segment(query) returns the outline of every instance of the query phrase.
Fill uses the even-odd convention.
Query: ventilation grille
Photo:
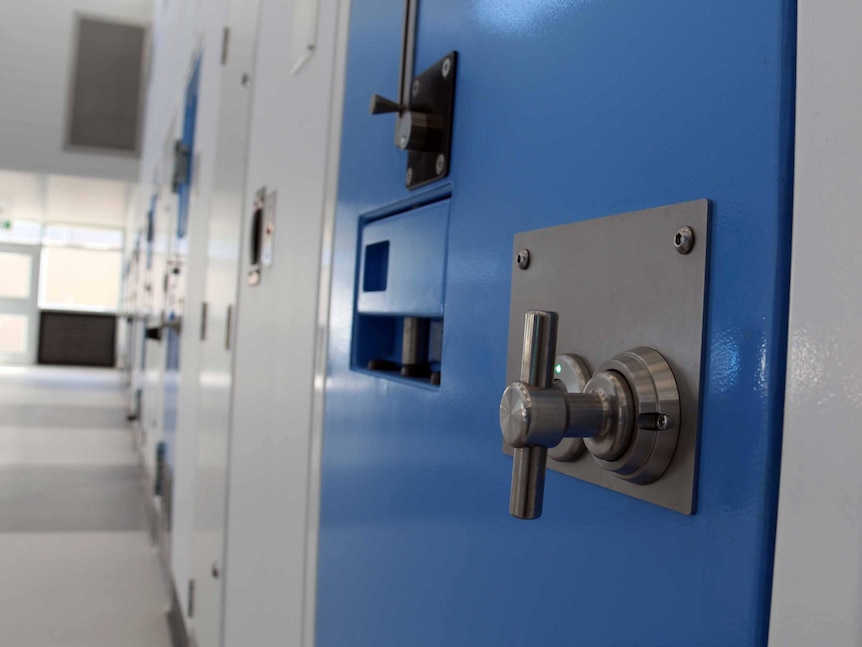
[[[40,316],[40,327],[38,353],[38,365],[64,365],[106,367],[113,367],[115,363],[116,334],[117,322],[116,316],[111,315],[54,311],[41,311]]]
[[[67,132],[67,145],[74,148],[81,147],[132,153],[138,152],[145,31],[144,27],[89,18],[79,17],[78,22],[75,63],[73,72],[71,102]]]

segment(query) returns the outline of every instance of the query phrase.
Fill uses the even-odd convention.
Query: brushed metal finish
[[[600,467],[634,483],[649,484],[661,476],[671,462],[678,439],[679,417],[679,393],[670,367],[658,351],[643,347],[624,352],[602,365],[580,393],[567,393],[561,381],[550,383],[556,373],[562,374],[564,363],[575,378],[575,389],[579,386],[577,377],[585,378],[586,366],[575,356],[553,357],[559,319],[556,312],[530,310],[525,315],[521,375],[535,384],[515,381],[504,390],[499,409],[499,417],[504,443],[514,448],[514,455],[509,513],[520,519],[537,519],[542,513],[547,449],[555,447],[565,438],[583,438],[587,449]]]
[[[558,316],[555,312],[528,311],[524,321],[520,376],[521,382],[542,389],[548,388],[553,382],[553,369],[555,362]],[[520,519],[533,519],[541,517],[547,456],[547,448],[540,446],[525,446],[514,449],[512,480],[510,496],[510,515]]]
[[[555,370],[555,379],[557,383],[563,386],[568,393],[582,393],[590,377],[590,373],[585,363],[578,356],[570,354],[561,354],[556,357]],[[572,461],[585,452],[583,438],[565,438],[556,446],[549,449],[548,454],[549,458],[560,462]],[[530,253],[523,249],[519,255],[524,252]]]
[[[507,384],[519,378],[524,312],[539,307],[560,313],[557,347],[581,357],[589,366],[604,368],[603,362],[627,348],[650,347],[665,357],[677,383],[680,399],[674,458],[661,477],[645,484],[660,470],[656,467],[643,471],[621,461],[635,458],[624,454],[608,471],[586,452],[566,461],[550,459],[547,468],[686,514],[694,513],[697,445],[707,252],[709,248],[709,202],[697,200],[516,234],[511,259],[523,248],[532,251],[528,272],[512,266]],[[697,242],[688,254],[679,254],[670,243],[678,230],[688,225],[696,234]],[[672,439],[666,436],[655,450],[656,465],[660,465]],[[647,455],[645,430],[636,429],[635,436],[641,439],[638,456]],[[513,450],[503,442],[503,450],[508,454]]]
[[[534,445],[549,448],[556,447],[564,438],[585,438],[605,432],[613,434],[611,427],[617,420],[614,411],[616,404],[613,398],[602,392],[568,394],[556,383],[547,389],[539,389],[516,381],[504,391],[500,406],[500,424],[504,441],[513,447],[520,448]],[[632,418],[630,414],[627,419],[630,425]]]
[[[559,443],[566,428],[568,419],[565,395],[558,388],[540,389],[534,388],[522,382],[516,382],[507,387],[501,400],[500,409],[500,422],[504,440],[517,449],[533,445],[552,447]]]
[[[613,370],[602,370],[592,377],[585,388],[585,392],[599,398],[604,412],[600,432],[583,436],[586,448],[594,458],[606,460],[616,460],[627,450],[632,439],[634,422],[634,399],[630,388],[623,376]]]
[[[532,520],[541,516],[543,503],[547,454],[547,448],[539,446],[531,446],[514,450],[513,461],[512,486],[510,500],[510,514],[517,519]]]
[[[665,359],[655,350],[643,347],[622,353],[600,367],[599,373],[616,373],[622,376],[631,388],[634,397],[635,417],[643,414],[658,413],[680,422],[679,394],[673,374]],[[637,428],[625,452],[614,459],[604,460],[598,456],[591,445],[593,439],[584,440],[588,450],[599,465],[619,477],[638,484],[648,484],[658,479],[666,470],[672,459],[677,445],[679,424],[675,424],[667,430]]]
[[[601,366],[599,371],[587,382],[583,393],[566,393],[559,381],[544,389],[516,381],[504,391],[500,406],[500,424],[504,442],[517,449],[537,447],[553,448],[565,438],[583,438],[586,448],[598,465],[619,477],[640,484],[647,484],[656,480],[665,472],[673,457],[677,442],[680,421],[678,389],[671,369],[661,354],[650,348],[642,347],[621,353]],[[526,329],[529,334],[531,319],[537,313],[529,313]],[[525,474],[522,462],[516,473]]]
[[[521,358],[520,381],[531,386],[543,389],[550,387],[553,381],[559,318],[557,312],[551,312],[532,310],[527,312],[524,318],[523,339]]]

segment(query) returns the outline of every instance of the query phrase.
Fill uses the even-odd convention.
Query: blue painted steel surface
[[[572,0],[438,0],[420,3],[417,72],[453,48],[460,52],[452,158],[451,202],[445,294],[444,380],[437,391],[383,379],[350,368],[358,226],[361,216],[397,200],[419,200],[404,189],[405,154],[392,147],[392,118],[367,115],[371,93],[395,96],[403,3],[398,0],[353,0],[334,256],[323,463],[316,639],[319,647],[433,645],[746,646],[766,643],[783,396],[791,205],[795,7],[791,0],[672,1]],[[550,472],[543,519],[519,522],[507,514],[511,459],[501,454],[497,409],[505,378],[512,237],[520,231],[706,197],[713,201],[697,515],[685,516]]]
[[[186,180],[178,186],[178,199],[177,238],[185,238],[187,230],[194,158],[194,143],[200,78],[201,58],[200,53],[196,60],[186,88],[183,121],[183,127],[181,141],[189,152]]]
[[[182,141],[189,151],[187,181],[178,186],[178,198],[176,239],[173,246],[175,250],[180,250],[187,232],[194,152],[194,144],[201,65],[201,54],[196,59],[186,87],[183,122]],[[165,460],[168,467],[173,468],[175,438],[177,426],[181,333],[173,329],[165,329],[164,341],[166,345],[164,394],[163,409],[163,436],[165,440]],[[171,310],[165,313],[168,320],[173,320],[182,316],[181,312]],[[183,291],[182,286],[175,286],[178,290]]]
[[[364,280],[369,271],[367,256],[364,252],[370,245],[388,243],[387,259],[385,271],[385,289],[367,289],[381,286],[367,286],[365,280],[358,282],[357,309],[360,313],[391,314],[431,317],[441,317],[444,312],[444,287],[449,203],[441,202],[365,224],[362,231],[362,260],[359,271]]]

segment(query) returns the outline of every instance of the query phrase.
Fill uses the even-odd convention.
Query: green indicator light
[[[562,368],[561,364],[557,363],[554,368],[554,370],[556,374],[560,374],[562,372]]]

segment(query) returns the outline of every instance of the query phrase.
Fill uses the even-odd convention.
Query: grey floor
[[[87,369],[22,368],[0,367],[0,644],[21,647],[169,647],[171,643],[165,617],[169,601],[156,550],[149,538],[141,471],[125,415],[125,400],[118,372]]]

